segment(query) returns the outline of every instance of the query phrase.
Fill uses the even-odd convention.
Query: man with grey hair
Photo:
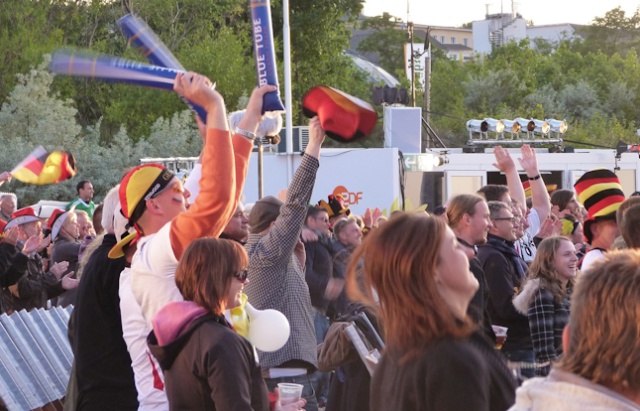
[[[318,118],[314,117],[309,123],[310,139],[301,163],[295,173],[284,204],[277,198],[270,196],[265,197],[256,202],[249,217],[250,235],[245,247],[249,257],[248,270],[250,281],[245,287],[245,291],[252,305],[259,310],[275,309],[286,315],[291,327],[291,335],[285,346],[274,352],[260,352],[260,360],[265,380],[270,391],[281,382],[298,383],[304,386],[302,395],[307,402],[304,408],[308,411],[318,411],[317,402],[309,377],[317,367],[317,349],[314,324],[314,315],[304,271],[306,255],[300,236],[319,165],[320,148],[325,136]]]
[[[17,198],[15,194],[7,193],[0,196],[0,219],[8,222],[11,218],[13,213],[16,210]]]

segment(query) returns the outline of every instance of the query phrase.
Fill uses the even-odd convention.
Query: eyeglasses
[[[513,223],[515,223],[518,219],[518,217],[514,217],[516,216],[512,217],[502,217],[491,219],[494,221],[509,221]]]
[[[246,269],[243,270],[233,275],[236,279],[242,283],[246,282],[248,278],[248,270]]]

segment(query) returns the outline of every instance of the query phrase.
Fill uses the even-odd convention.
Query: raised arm
[[[494,149],[494,154],[497,162],[493,164],[496,168],[505,174],[510,197],[515,200],[517,200],[521,207],[523,215],[526,215],[526,199],[524,190],[514,161],[508,151],[500,146],[496,146]]]
[[[261,246],[257,248],[252,256],[253,261],[260,260],[260,265],[268,265],[279,264],[286,260],[286,257],[292,254],[300,236],[314,184],[319,163],[318,159],[321,145],[324,140],[324,132],[317,117],[315,117],[309,122],[310,139],[302,161],[295,173],[292,182],[287,191],[286,200],[281,208],[280,213],[273,226],[260,242]],[[279,273],[273,271],[274,275]],[[277,275],[274,280],[278,280]]]
[[[521,149],[522,158],[517,159],[529,178],[532,196],[532,208],[536,210],[541,221],[544,221],[550,213],[551,209],[550,199],[544,182],[539,171],[535,150],[528,145],[524,144]]]

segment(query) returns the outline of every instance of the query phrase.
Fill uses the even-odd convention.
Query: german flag
[[[71,153],[59,151],[48,152],[40,145],[11,171],[12,176],[23,183],[39,185],[55,184],[70,178],[76,175],[75,159]]]
[[[532,196],[532,192],[531,188],[530,183],[529,181],[523,181],[522,184],[525,192],[525,196],[526,198],[530,198]],[[558,187],[557,184],[545,184],[548,193],[550,194],[557,190]]]

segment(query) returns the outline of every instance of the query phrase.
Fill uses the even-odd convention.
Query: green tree
[[[368,18],[363,21],[360,27],[363,30],[372,30],[372,34],[361,41],[358,45],[357,50],[361,52],[376,53],[379,57],[379,65],[387,71],[391,73],[395,73],[399,70],[404,71],[405,65],[404,45],[407,41],[406,34],[396,26],[403,20],[386,12],[381,16],[377,16]]]
[[[640,27],[640,14],[638,10],[631,16],[627,16],[624,10],[620,7],[617,7],[607,12],[604,16],[595,18],[592,25],[586,26],[579,31],[585,38],[583,45],[585,49],[602,52],[610,56],[616,53],[625,54],[630,48],[638,46],[640,39],[640,34],[637,29]]]
[[[33,0],[31,1],[5,1],[0,8],[0,63],[2,67],[0,74],[0,102],[3,102],[18,83],[16,74],[25,73],[33,66],[41,62],[43,54],[51,51],[57,44],[61,44],[64,31],[49,24],[48,11],[51,6],[51,1],[43,0]]]

